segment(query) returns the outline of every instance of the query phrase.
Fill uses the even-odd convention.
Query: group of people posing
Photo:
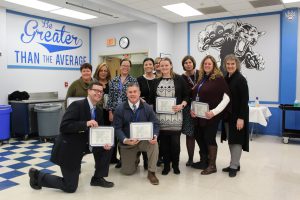
[[[76,101],[68,105],[60,126],[60,133],[55,141],[50,160],[61,167],[62,177],[49,174],[33,168],[29,169],[30,186],[35,189],[40,189],[44,187],[57,188],[70,193],[76,191],[81,170],[81,162],[84,155],[92,151],[95,162],[95,173],[90,182],[91,186],[113,187],[114,183],[104,180],[108,175],[110,163],[117,163],[116,167],[121,169],[121,174],[130,175],[136,172],[142,154],[145,168],[148,172],[148,178],[151,184],[158,185],[159,181],[156,175],[157,167],[163,164],[162,175],[168,175],[171,170],[176,174],[180,174],[179,164],[180,156],[180,134],[186,134],[186,143],[188,158],[186,165],[201,170],[201,175],[207,175],[217,172],[216,162],[218,146],[216,140],[217,131],[221,126],[221,141],[228,140],[231,158],[229,165],[221,171],[229,173],[229,177],[235,177],[240,168],[240,159],[242,151],[249,151],[248,117],[249,113],[248,102],[249,98],[247,81],[240,72],[240,61],[233,55],[228,55],[224,61],[224,75],[218,67],[215,58],[209,55],[203,58],[200,67],[196,70],[196,62],[194,58],[188,55],[182,59],[182,67],[185,72],[181,75],[174,73],[171,58],[146,58],[143,62],[144,74],[136,79],[130,75],[131,63],[130,59],[121,59],[120,64],[120,74],[112,79],[109,68],[105,63],[99,64],[92,78],[92,66],[86,62],[80,67],[81,77],[72,83],[67,92],[67,97],[87,97],[82,100]],[[102,147],[89,147],[89,128],[99,126],[113,126],[115,131],[115,146],[106,145]],[[130,138],[130,125],[134,122],[153,122],[153,138],[148,141]],[[164,113],[156,112],[156,97],[169,97],[176,98],[176,105],[172,106],[173,113]],[[191,107],[192,102],[200,102],[208,104],[209,108],[204,117],[198,117]],[[194,163],[195,142],[199,147],[200,161]],[[119,149],[120,159],[117,159],[117,149]]]

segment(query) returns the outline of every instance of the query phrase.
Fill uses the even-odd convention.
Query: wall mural
[[[221,22],[216,22],[207,26],[206,26],[205,30],[201,31],[198,36],[198,49],[200,52],[204,52],[211,48],[217,49],[220,53],[221,68],[223,71],[223,61],[228,54],[235,54],[239,59],[242,65],[249,69],[264,70],[265,66],[263,56],[258,53],[253,51],[252,47],[255,46],[261,36],[266,32],[260,31],[253,25],[247,23],[243,23],[240,21],[236,22],[231,22],[224,24]]]
[[[258,96],[263,101],[277,102],[279,94],[279,84],[280,56],[280,14],[276,14],[252,16],[248,17],[240,17],[214,20],[190,22],[188,26],[189,42],[189,46],[188,53],[195,57],[199,67],[199,64],[206,55],[211,55],[215,57],[223,73],[225,71],[223,62],[227,54],[235,54],[241,62],[241,71],[248,81],[250,95],[250,99],[253,100]]]

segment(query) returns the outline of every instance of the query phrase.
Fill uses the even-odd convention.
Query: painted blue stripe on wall
[[[298,27],[298,9],[287,9],[282,12],[281,19],[282,24],[281,29],[281,53],[280,58],[281,56],[280,79],[280,93],[279,100],[280,98],[280,103],[285,104],[292,104],[296,97],[296,91],[297,57],[297,49]],[[288,14],[294,15],[292,19],[288,19]]]
[[[7,65],[7,68],[12,69],[35,69],[50,70],[74,70],[79,71],[80,69],[81,68],[76,68],[60,67],[44,66],[28,66],[12,65]]]

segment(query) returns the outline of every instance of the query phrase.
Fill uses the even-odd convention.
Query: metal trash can
[[[0,146],[3,142],[4,141],[8,141],[10,138],[10,114],[12,111],[12,109],[10,105],[0,105]]]
[[[36,104],[33,111],[37,112],[38,131],[39,135],[40,138],[45,140],[45,142],[47,138],[51,138],[56,137],[59,133],[59,129],[62,116],[62,104],[46,103],[42,103],[44,104]]]

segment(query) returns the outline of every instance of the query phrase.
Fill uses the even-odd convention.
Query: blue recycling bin
[[[9,140],[10,136],[10,114],[12,111],[12,109],[10,105],[0,105],[0,141]]]

